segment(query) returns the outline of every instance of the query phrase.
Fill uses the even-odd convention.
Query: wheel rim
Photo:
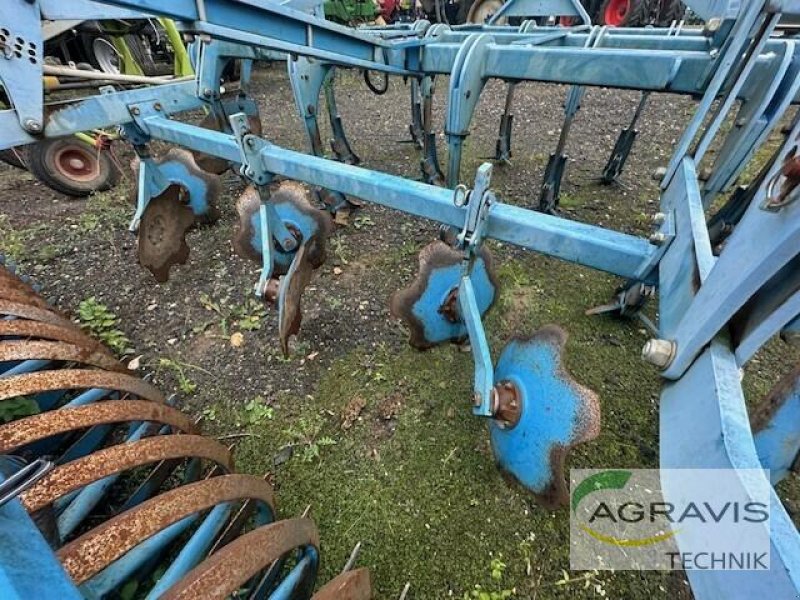
[[[99,172],[99,162],[94,154],[87,148],[74,144],[69,144],[57,150],[54,157],[53,163],[57,170],[65,177],[73,181],[86,182],[90,182],[98,176]]]
[[[607,5],[604,14],[604,24],[612,26],[620,26],[624,24],[630,12],[630,0],[611,0]]]
[[[120,58],[116,50],[111,42],[104,38],[95,38],[92,43],[92,50],[99,67],[104,73],[117,74],[121,73],[120,64]]]
[[[467,21],[473,24],[484,24],[498,11],[503,4],[502,0],[484,0],[473,6]]]

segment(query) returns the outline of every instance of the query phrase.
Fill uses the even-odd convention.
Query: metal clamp
[[[43,458],[40,458],[24,466],[0,484],[0,507],[11,501],[30,488],[40,480],[55,467],[54,463]]]

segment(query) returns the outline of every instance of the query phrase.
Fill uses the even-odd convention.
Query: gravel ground
[[[279,352],[275,309],[264,309],[248,297],[258,266],[233,255],[230,242],[235,220],[234,201],[244,187],[235,176],[225,175],[220,222],[189,234],[189,264],[173,269],[170,282],[159,286],[136,262],[134,236],[125,230],[131,213],[128,181],[114,191],[75,201],[48,190],[24,172],[0,167],[0,249],[15,255],[58,306],[69,312],[92,296],[115,312],[143,371],[154,371],[161,387],[179,392],[181,405],[206,419],[207,429],[219,434],[244,433],[237,446],[239,469],[272,474],[283,514],[299,513],[310,501],[323,536],[323,573],[337,572],[356,540],[365,542],[360,563],[372,567],[379,598],[396,598],[405,581],[412,582],[412,598],[461,597],[479,585],[496,591],[515,588],[517,598],[594,597],[602,591],[615,598],[673,597],[682,586],[680,579],[649,573],[588,574],[577,583],[559,581],[568,567],[568,515],[548,512],[505,482],[493,467],[485,429],[467,410],[471,375],[469,355],[446,347],[422,355],[407,349],[405,329],[388,314],[387,298],[417,272],[417,252],[435,237],[434,225],[372,205],[359,210],[331,239],[328,259],[305,294],[303,328],[287,361]],[[605,426],[599,439],[573,452],[571,467],[651,467],[656,465],[658,376],[637,359],[646,334],[639,324],[583,316],[585,308],[607,301],[617,283],[613,278],[492,243],[504,292],[486,324],[496,355],[509,336],[553,321],[571,331],[568,364],[578,380],[600,392]],[[620,129],[625,126],[639,100],[638,93],[593,89],[587,92],[567,147],[570,158],[561,204],[566,217],[646,236],[658,204],[658,186],[650,174],[666,163],[692,108],[690,99],[654,96],[641,122],[639,139],[619,186],[606,187],[597,181]],[[366,167],[416,178],[419,155],[407,139],[408,91],[401,80],[393,80],[388,94],[375,98],[355,73],[339,77],[338,100],[351,143]],[[496,166],[492,185],[503,201],[529,207],[535,203],[549,153],[555,148],[563,118],[564,87],[523,83],[517,91],[512,167]],[[255,96],[261,105],[265,137],[293,149],[305,149],[305,138],[282,67],[277,64],[256,72]],[[462,177],[466,184],[493,149],[505,91],[503,84],[491,81],[483,94],[465,150]],[[797,357],[778,346],[765,352],[748,372],[746,384],[755,399],[762,396]],[[436,122],[442,124],[447,79],[437,81]],[[500,582],[489,577],[491,559],[500,556],[508,565]],[[798,497],[796,476],[781,489],[790,504]],[[254,399],[270,409],[263,419],[246,406]],[[286,443],[295,443],[295,457],[286,457]],[[120,147],[120,160],[126,165],[130,156]],[[242,333],[242,344],[230,342],[234,333]],[[298,456],[297,447],[320,456]],[[442,137],[439,158],[446,164]]]

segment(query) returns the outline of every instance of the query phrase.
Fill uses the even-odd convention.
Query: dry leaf
[[[127,368],[134,371],[139,369],[141,364],[141,360],[143,357],[143,355],[140,355],[134,358],[128,363]]]
[[[244,340],[244,335],[240,332],[234,332],[230,338],[230,343],[232,347],[237,348],[242,347]]]

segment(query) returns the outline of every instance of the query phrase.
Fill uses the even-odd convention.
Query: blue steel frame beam
[[[502,203],[492,205],[487,218],[487,237],[627,278],[633,277],[641,266],[658,248],[644,239]],[[413,215],[433,220],[455,228],[463,227],[467,208],[454,206],[453,191],[419,182],[285,149],[269,143],[260,154],[263,165],[270,173],[330,189]],[[139,124],[147,135],[235,162],[241,161],[240,149],[233,136],[158,117],[143,119]]]

